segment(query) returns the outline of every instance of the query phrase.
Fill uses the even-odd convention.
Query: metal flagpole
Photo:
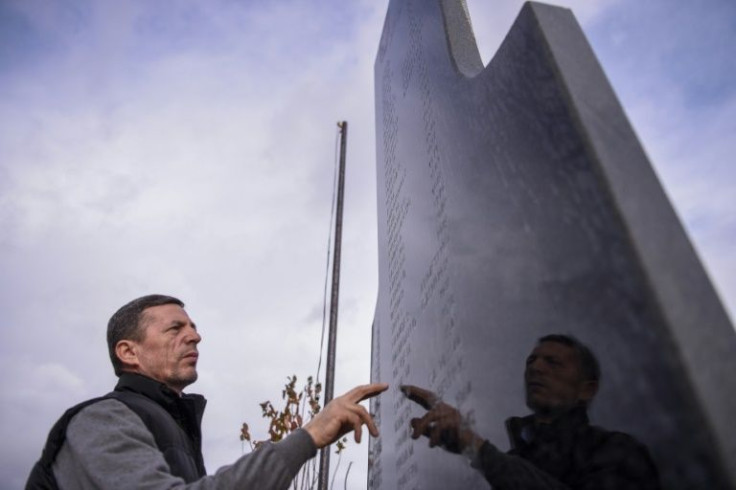
[[[340,130],[340,152],[337,201],[335,228],[331,297],[327,356],[326,363],[325,386],[323,407],[332,400],[334,389],[334,377],[338,307],[340,270],[342,223],[344,192],[345,160],[347,133],[348,125],[346,121],[338,122]],[[318,478],[318,490],[328,490],[329,470],[329,454],[330,446],[326,446],[320,450],[320,464]]]

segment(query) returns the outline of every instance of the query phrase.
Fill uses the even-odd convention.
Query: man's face
[[[195,325],[190,319],[184,309],[174,304],[166,304],[145,309],[142,315],[141,322],[144,333],[142,342],[133,342],[137,360],[136,372],[157,380],[165,384],[172,389],[180,393],[183,388],[196,381],[197,377],[196,365],[198,358],[197,345],[201,340]]]
[[[540,420],[552,419],[578,405],[580,401],[590,401],[595,394],[597,387],[597,382],[583,380],[578,357],[576,352],[573,348],[561,343],[549,341],[541,343],[535,348],[527,359],[525,373],[526,403]]]

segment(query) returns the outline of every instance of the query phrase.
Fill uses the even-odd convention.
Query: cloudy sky
[[[211,472],[242,454],[238,427],[247,419],[256,437],[265,433],[257,403],[278,398],[287,374],[304,377],[317,371],[337,128],[337,120],[350,121],[336,393],[368,380],[370,333],[377,283],[373,66],[388,0],[155,1],[145,0],[0,0],[0,365],[4,374],[0,396],[0,488],[19,488],[40,452],[49,427],[65,408],[81,400],[107,392],[115,381],[106,353],[105,328],[109,316],[127,300],[155,291],[182,297],[202,334],[199,381],[191,388],[210,399],[204,423],[206,464]],[[576,13],[730,313],[736,312],[736,82],[736,4],[731,0],[570,0],[558,2]],[[488,62],[518,12],[520,0],[466,0],[484,61]],[[352,462],[347,488],[364,488],[366,444],[348,450],[341,468]]]

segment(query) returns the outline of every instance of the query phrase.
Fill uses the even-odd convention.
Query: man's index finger
[[[436,405],[439,400],[435,393],[425,389],[410,385],[405,385],[401,387],[401,389],[405,396],[427,410],[431,410]]]
[[[371,383],[373,384],[362,385],[352,389],[346,395],[350,400],[356,403],[375,396],[388,389],[389,385],[386,383]]]

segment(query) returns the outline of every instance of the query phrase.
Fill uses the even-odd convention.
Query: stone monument
[[[527,2],[489,66],[483,67],[462,0],[390,0],[375,67],[378,198],[379,292],[373,328],[372,379],[391,383],[392,388],[371,405],[382,433],[369,449],[369,489],[408,489],[489,488],[466,460],[410,438],[409,419],[421,416],[424,410],[403,397],[397,386],[406,383],[429,388],[462,411],[478,432],[504,451],[508,446],[503,421],[509,416],[526,414],[522,380],[525,359],[539,337],[549,333],[571,333],[590,345],[600,358],[603,371],[601,388],[590,412],[594,424],[632,434],[648,446],[661,473],[663,488],[731,488],[736,480],[736,433],[731,419],[736,412],[736,338],[732,326],[590,46],[570,10]]]

